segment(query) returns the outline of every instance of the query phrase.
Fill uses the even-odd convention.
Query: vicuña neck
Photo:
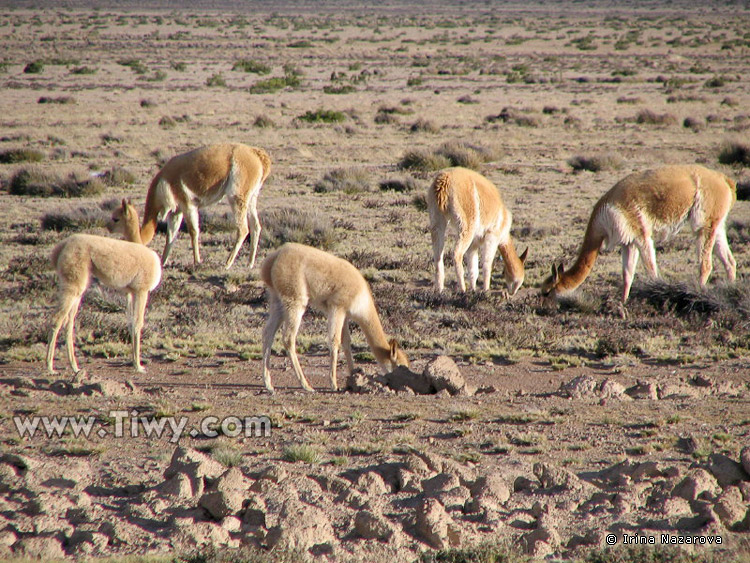
[[[383,330],[381,322],[373,304],[369,313],[365,316],[353,319],[360,326],[371,349],[376,359],[381,365],[385,365],[390,357],[390,348],[387,336]]]
[[[599,231],[595,218],[596,214],[592,212],[592,216],[589,222],[580,251],[575,263],[566,271],[562,274],[562,278],[558,286],[566,290],[571,291],[578,287],[588,276],[593,268],[601,248],[604,237]]]
[[[520,259],[511,240],[509,240],[507,244],[498,246],[498,249],[501,255],[505,267],[515,280],[520,275],[523,269],[523,264]]]

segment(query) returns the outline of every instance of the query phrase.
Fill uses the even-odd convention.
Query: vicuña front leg
[[[285,307],[284,311],[283,334],[283,344],[292,362],[294,370],[304,390],[311,392],[315,392],[308,382],[301,368],[296,351],[296,338],[304,311],[304,307],[297,307],[291,308]]]

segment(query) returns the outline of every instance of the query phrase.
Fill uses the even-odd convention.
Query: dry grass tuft
[[[33,149],[23,148],[25,149],[10,149],[0,152],[0,163],[5,164],[9,164],[25,162],[38,162],[43,160],[45,155],[40,151]]]
[[[349,194],[361,193],[371,191],[371,178],[370,174],[366,169],[359,167],[351,167],[347,168],[337,168],[326,173],[322,179],[315,184],[314,189],[315,193],[327,193],[340,191]]]
[[[295,242],[310,245],[325,250],[330,250],[334,245],[336,238],[329,219],[318,214],[308,211],[295,208],[284,208],[261,213],[260,220],[263,227],[261,234],[261,239],[265,248],[275,248],[286,242]]]
[[[412,192],[418,189],[419,187],[415,179],[411,176],[404,176],[397,178],[389,178],[380,182],[378,187],[382,191],[393,191],[401,193],[408,192]]]
[[[415,170],[423,172],[433,172],[451,166],[460,166],[476,170],[483,164],[496,158],[496,153],[489,148],[452,141],[443,145],[434,151],[415,150],[407,152],[398,164],[399,168]]]
[[[733,141],[724,143],[719,152],[718,159],[721,164],[732,165],[750,166],[750,145],[743,143]]]
[[[646,301],[657,308],[663,310],[671,310],[679,315],[686,316],[693,314],[699,314],[705,316],[711,316],[719,313],[740,314],[745,318],[750,314],[750,288],[746,285],[739,283],[732,286],[719,286],[708,288],[696,289],[683,282],[669,282],[662,280],[650,280],[634,288],[633,296]]]
[[[92,177],[87,174],[73,172],[64,178],[35,168],[23,168],[14,174],[11,179],[9,192],[13,195],[45,197],[90,197],[102,194],[105,189],[104,183],[100,178]]]
[[[568,159],[567,162],[576,172],[585,171],[598,172],[605,171],[618,170],[622,168],[624,163],[621,157],[613,153],[605,154],[591,157],[579,156],[575,156]]]
[[[649,109],[643,109],[636,114],[635,119],[636,123],[640,124],[659,125],[673,125],[677,123],[677,118],[674,114],[668,113],[659,114]]]
[[[427,119],[420,118],[410,125],[409,131],[412,133],[426,133],[435,134],[440,132],[440,127],[432,121]]]

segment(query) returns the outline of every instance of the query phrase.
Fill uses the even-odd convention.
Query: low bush
[[[41,162],[44,158],[44,154],[40,151],[33,149],[22,148],[24,149],[10,149],[0,152],[0,163],[5,164],[10,164],[24,162]]]
[[[332,170],[326,173],[322,179],[315,184],[314,189],[315,193],[327,193],[337,191],[341,191],[348,194],[360,193],[370,191],[371,179],[369,172],[362,168],[351,167],[349,168],[340,168]]]
[[[411,176],[404,176],[399,178],[391,178],[384,180],[379,183],[379,189],[382,191],[393,191],[401,193],[412,192],[418,189],[417,181]]]
[[[104,183],[100,178],[80,173],[71,173],[66,177],[62,177],[32,168],[25,168],[16,172],[11,179],[9,192],[13,195],[18,195],[44,197],[87,197],[99,195],[104,191],[105,187]]]
[[[428,133],[435,134],[440,132],[440,127],[432,121],[427,119],[419,118],[410,126],[409,131],[412,133],[418,133],[423,132]]]
[[[43,96],[37,99],[37,103],[42,104],[59,104],[64,105],[71,104],[75,104],[76,102],[75,98],[71,96],[67,96],[51,97]]]
[[[649,109],[643,109],[636,114],[635,119],[636,123],[640,124],[661,125],[673,125],[677,123],[677,117],[670,113],[659,114]]]
[[[41,60],[37,60],[27,64],[22,71],[27,74],[38,74],[42,73],[44,69],[44,65]]]
[[[243,71],[249,73],[253,73],[261,75],[265,75],[271,73],[271,67],[265,64],[249,59],[243,59],[235,62],[232,68],[233,71]]]
[[[331,249],[335,241],[335,235],[331,227],[331,223],[329,219],[313,212],[296,208],[282,208],[261,213],[260,220],[263,227],[261,234],[261,240],[265,248],[276,248],[285,242],[295,242],[310,245],[325,250]]]
[[[263,115],[258,115],[254,121],[253,124],[254,127],[263,128],[268,128],[273,127],[276,125],[274,121],[268,117]]]
[[[623,165],[623,159],[614,153],[608,153],[591,157],[579,156],[575,156],[568,159],[567,163],[572,167],[574,171],[586,171],[597,172],[615,170],[621,169]]]
[[[297,117],[297,119],[311,123],[337,123],[342,122],[346,119],[346,115],[343,112],[332,110],[319,109],[314,111],[309,110],[303,114]]]
[[[721,148],[719,152],[718,159],[721,164],[732,165],[750,166],[750,145],[738,142],[726,142]]]

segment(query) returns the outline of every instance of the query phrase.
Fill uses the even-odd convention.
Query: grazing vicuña
[[[584,281],[592,269],[600,251],[605,248],[622,247],[623,303],[628,299],[639,255],[642,253],[647,272],[655,279],[658,275],[653,238],[654,234],[673,235],[688,221],[696,235],[700,268],[699,279],[701,285],[705,285],[712,270],[712,253],[714,246],[731,282],[736,278],[736,263],[728,244],[726,233],[726,218],[736,198],[736,183],[723,174],[698,165],[671,165],[656,169],[632,174],[624,178],[600,198],[593,208],[577,260],[569,270],[564,270],[562,264],[552,267],[552,275],[544,281],[541,289],[543,295],[557,297],[570,293]]]
[[[158,255],[141,243],[137,211],[124,199],[113,215],[110,231],[124,233],[128,241],[86,234],[75,234],[64,240],[53,249],[51,256],[52,265],[56,269],[60,291],[58,309],[54,317],[47,352],[47,368],[50,373],[54,373],[54,353],[58,334],[63,325],[67,323],[67,353],[69,362],[75,373],[80,372],[74,353],[74,325],[81,299],[92,277],[108,287],[127,293],[128,301],[127,315],[131,334],[133,364],[137,371],[144,372],[140,359],[140,338],[149,293],[160,284],[162,269]]]
[[[264,150],[237,143],[206,146],[176,156],[169,160],[153,179],[148,191],[141,234],[144,244],[149,244],[153,238],[159,218],[168,218],[167,238],[161,261],[166,264],[174,241],[179,231],[184,214],[191,239],[195,265],[201,262],[199,244],[199,209],[215,203],[226,197],[232,209],[237,230],[236,242],[226,263],[226,269],[231,267],[247,234],[251,233],[252,254],[250,260],[250,268],[254,265],[261,228],[257,212],[257,201],[260,190],[271,170],[271,159]]]
[[[337,390],[336,369],[339,347],[343,343],[350,373],[354,370],[348,322],[352,320],[359,325],[383,373],[394,370],[397,366],[409,366],[408,358],[394,339],[389,340],[384,332],[367,282],[358,270],[347,261],[315,248],[295,243],[286,243],[267,257],[261,265],[261,276],[268,289],[269,315],[263,333],[263,380],[268,391],[273,392],[269,369],[271,349],[276,332],[283,322],[282,342],[291,359],[296,374],[305,391],[313,391],[301,369],[296,352],[296,336],[305,310],[309,305],[328,314],[328,341],[330,349],[331,369],[330,373],[332,390]]]
[[[443,260],[446,230],[449,224],[454,224],[459,236],[453,253],[458,283],[461,290],[465,292],[463,257],[468,251],[469,259],[469,278],[471,290],[476,290],[476,284],[479,274],[479,260],[478,253],[481,246],[484,278],[484,290],[489,291],[492,265],[498,246],[504,262],[504,275],[508,292],[513,296],[524,282],[524,262],[528,253],[528,248],[518,257],[510,235],[512,214],[505,206],[498,190],[488,179],[476,172],[462,167],[443,169],[436,177],[427,193],[427,201],[430,217],[430,228],[435,266],[435,285],[438,292],[444,289],[444,269]]]

